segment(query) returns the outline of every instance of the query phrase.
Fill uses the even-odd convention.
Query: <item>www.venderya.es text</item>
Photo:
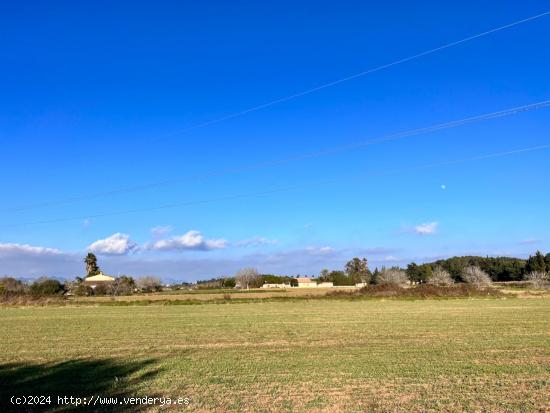
[[[129,405],[158,406],[167,406],[174,405],[187,406],[191,403],[191,399],[187,397],[150,397],[146,396],[140,397],[118,396],[106,396],[92,395],[84,397],[66,396],[47,396],[30,395],[26,396],[13,396],[9,399],[12,405],[27,406],[42,406],[47,405],[70,406],[98,406]]]

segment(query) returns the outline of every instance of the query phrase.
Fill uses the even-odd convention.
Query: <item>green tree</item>
[[[346,263],[345,268],[345,274],[349,277],[353,284],[365,282],[369,282],[371,274],[368,268],[368,262],[366,258],[358,258],[356,257]]]
[[[319,281],[324,282],[328,282],[330,281],[329,278],[330,271],[329,270],[325,268],[326,269],[322,269],[319,276]]]
[[[87,276],[91,276],[99,274],[100,270],[97,263],[97,258],[94,253],[89,252],[86,256],[84,260],[86,267]]]
[[[37,295],[53,295],[62,294],[65,290],[63,284],[56,280],[44,278],[40,278],[33,283],[30,288],[30,293]]]
[[[424,283],[428,281],[431,277],[433,271],[431,265],[427,264],[417,265],[416,263],[412,263],[408,265],[406,270],[407,276],[411,282],[418,283]]]
[[[222,287],[225,288],[233,288],[237,285],[236,284],[235,278],[231,277],[227,277],[223,279],[222,283]]]
[[[411,262],[413,263],[408,264],[406,270],[407,276],[411,282],[417,282],[419,277],[420,268],[415,262]]]
[[[331,271],[328,276],[329,281],[332,282],[336,286],[348,286],[355,285],[356,282],[354,281],[353,277],[347,276],[345,272],[343,271]]]
[[[539,272],[545,272],[547,267],[546,264],[545,258],[541,252],[537,251],[534,256],[529,256],[529,257],[527,261],[525,269],[526,273]]]
[[[370,281],[370,284],[377,284],[377,282],[380,276],[380,272],[377,267],[376,267],[373,273],[372,274]]]

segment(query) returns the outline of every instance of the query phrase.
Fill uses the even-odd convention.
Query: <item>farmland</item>
[[[366,300],[356,301],[328,299],[197,305],[102,306],[92,305],[0,308],[0,375],[3,407],[8,407],[5,396],[16,393],[80,395],[105,394],[152,396],[189,397],[189,411],[447,411],[536,412],[550,410],[550,298],[419,300]]]

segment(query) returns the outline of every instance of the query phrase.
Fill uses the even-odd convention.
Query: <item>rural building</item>
[[[104,274],[101,271],[99,274],[92,276],[87,277],[84,279],[84,283],[92,288],[95,288],[99,285],[107,285],[113,283],[115,280],[115,278]]]
[[[334,286],[333,283],[334,282],[322,282],[316,285],[318,286],[316,287],[321,288],[332,288]]]
[[[262,288],[286,288],[291,286],[283,283],[278,284],[274,283],[264,283],[262,286]]]
[[[297,287],[306,288],[310,288],[317,287],[317,285],[316,281],[310,278],[306,277],[297,277],[296,279],[298,284]]]

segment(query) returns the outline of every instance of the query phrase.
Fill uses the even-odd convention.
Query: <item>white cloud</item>
[[[32,246],[27,244],[7,243],[0,243],[0,256],[9,255],[28,254],[37,256],[44,255],[58,255],[62,253],[60,250],[52,248],[41,247],[37,246]]]
[[[88,228],[89,228],[91,224],[91,220],[87,218],[83,220],[83,228],[87,229]]]
[[[333,248],[329,246],[320,247],[316,247],[310,246],[305,249],[309,254],[316,255],[327,255],[331,254],[335,252],[334,248]]]
[[[248,239],[237,242],[233,245],[240,247],[253,247],[265,245],[272,245],[277,244],[278,241],[265,238],[266,237],[255,237]]]
[[[394,253],[398,250],[394,248],[382,247],[372,247],[370,248],[366,248],[362,250],[359,250],[359,254],[370,255],[381,255]]]
[[[387,255],[389,256],[385,256],[382,261],[385,262],[386,262],[394,263],[399,262],[403,260],[397,257],[392,255]]]
[[[529,238],[520,241],[519,244],[526,245],[531,245],[536,244],[542,242],[540,241],[542,240],[533,238]]]
[[[413,228],[413,232],[417,234],[424,235],[431,235],[436,233],[438,228],[438,222],[432,222],[430,223],[425,223],[418,225]]]
[[[225,239],[207,239],[198,231],[192,230],[180,236],[176,236],[166,239],[157,240],[148,246],[149,249],[162,251],[179,250],[203,250],[222,249],[227,247],[228,243]]]
[[[151,229],[151,233],[154,237],[158,238],[164,236],[172,231],[174,229],[170,226],[156,226]]]
[[[137,248],[137,244],[130,239],[129,235],[121,233],[116,233],[108,237],[101,240],[96,241],[88,247],[91,251],[99,254],[108,255],[123,255],[127,254],[133,250]]]

